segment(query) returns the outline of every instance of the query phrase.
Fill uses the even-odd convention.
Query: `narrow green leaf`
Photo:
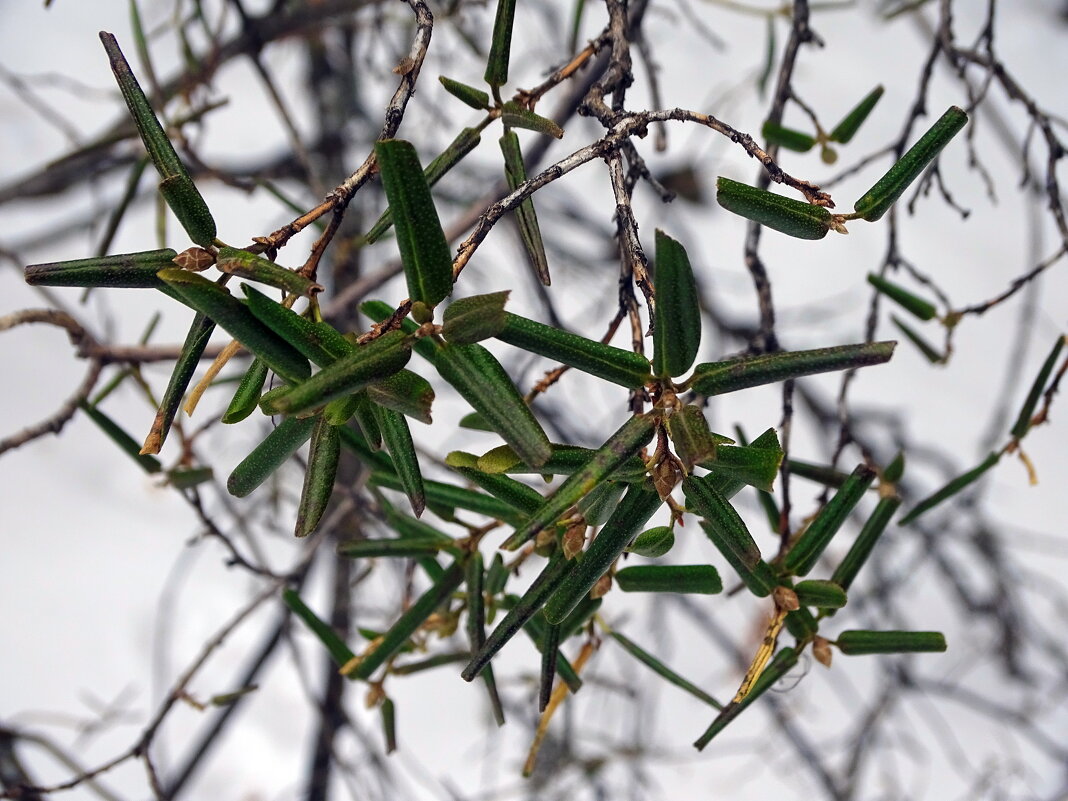
[[[501,474],[492,474],[483,472],[477,468],[478,459],[475,455],[453,450],[446,458],[446,464],[495,497],[505,502],[524,515],[531,515],[544,503],[544,498],[536,490],[522,483]]]
[[[579,512],[587,524],[591,526],[598,526],[603,524],[607,521],[617,505],[627,486],[623,482],[608,481],[600,484],[578,501],[577,506]]]
[[[912,522],[922,514],[953,496],[977,480],[986,472],[997,464],[1001,454],[992,451],[978,466],[955,478],[940,489],[917,504],[899,521],[899,525],[906,525]]]
[[[586,551],[579,557],[566,561],[566,572],[545,606],[545,616],[550,623],[559,623],[567,617],[611,566],[663,502],[655,491],[645,486],[635,485],[628,488],[627,493]]]
[[[813,240],[822,239],[833,225],[832,214],[827,208],[783,196],[720,176],[717,180],[717,202],[725,209],[795,238]]]
[[[1065,338],[1062,334],[1057,339],[1051,351],[1047,357],[1033,383],[1022,407],[1010,432],[1012,436],[1018,440],[1023,438],[1028,432],[1031,426],[1036,407],[1065,342]]]
[[[819,621],[807,608],[802,607],[788,613],[784,620],[785,627],[794,638],[799,641],[810,640],[819,633]]]
[[[172,248],[157,250],[52,263],[30,265],[25,268],[25,281],[31,285],[65,287],[143,288],[161,289],[167,285],[156,275],[162,269],[174,266],[173,260],[177,254]]]
[[[897,303],[919,319],[926,321],[935,318],[937,311],[935,305],[924,299],[912,293],[895,283],[873,273],[869,273],[866,280],[881,293]]]
[[[149,433],[142,448],[142,453],[155,454],[160,452],[193,374],[216,326],[215,322],[204,314],[197,313],[192,322],[179,357],[176,362]]]
[[[407,335],[399,331],[392,331],[359,347],[351,354],[332,363],[304,382],[291,387],[262,404],[268,414],[296,414],[325,404],[335,398],[353,393],[400,370],[408,362],[411,352],[411,345]]]
[[[887,497],[881,499],[863,527],[844,558],[834,571],[831,580],[847,591],[901,503],[900,497]]]
[[[544,614],[536,614],[525,623],[523,628],[544,658],[550,625],[545,619]],[[555,661],[555,671],[573,694],[578,692],[581,688],[583,683],[564,654],[557,649]],[[505,604],[510,599],[506,597],[504,600]],[[563,624],[559,624],[562,632]]]
[[[722,592],[723,586],[717,570],[712,565],[642,565],[626,567],[616,572],[615,579],[620,589],[626,592],[666,592],[696,594],[716,594]]]
[[[487,66],[484,79],[492,87],[497,88],[507,83],[513,22],[515,14],[516,0],[498,0],[497,8]]]
[[[458,423],[458,427],[473,430],[491,432],[495,431],[478,412],[472,412],[463,416]]]
[[[405,415],[428,425],[432,422],[431,409],[435,394],[429,382],[421,376],[405,368],[386,378],[368,385],[365,391],[367,395],[374,403]]]
[[[388,697],[383,699],[380,708],[385,746],[385,754],[391,754],[397,750],[396,719],[395,703]]]
[[[148,474],[161,473],[162,467],[158,459],[151,455],[141,454],[141,448],[136,441],[120,426],[110,417],[96,407],[83,400],[78,402],[78,407],[117,445],[134,460]]]
[[[712,433],[701,408],[693,404],[687,404],[666,419],[667,430],[676,454],[682,462],[687,471],[691,471],[695,464],[714,460],[720,440],[724,439]]]
[[[493,630],[482,647],[472,658],[461,674],[463,680],[472,681],[488,665],[490,661],[511,638],[515,636],[524,626],[541,608],[552,593],[562,582],[571,563],[557,551],[538,575],[518,602],[510,608],[504,618]]]
[[[675,538],[673,529],[667,526],[659,526],[642,531],[625,550],[628,552],[651,558],[663,556],[670,551],[674,544]]]
[[[555,121],[537,114],[531,111],[516,101],[507,101],[502,107],[501,120],[506,127],[525,129],[552,136],[558,139],[563,137],[564,131]]]
[[[173,468],[167,471],[167,481],[170,486],[180,490],[189,489],[198,485],[213,480],[214,472],[211,467],[193,467],[191,468]]]
[[[479,110],[488,110],[490,106],[490,97],[486,92],[455,80],[440,75],[438,79],[446,91],[472,108]]]
[[[471,554],[466,567],[467,606],[466,627],[471,654],[476,654],[485,644],[485,599],[486,585],[483,559],[481,553],[476,550]],[[503,708],[497,689],[492,666],[486,666],[481,673],[486,687],[495,721],[499,727],[506,723]]]
[[[829,487],[839,488],[849,478],[849,474],[827,465],[819,465],[795,459],[789,459],[788,464],[791,475],[801,477]]]
[[[823,552],[870,486],[875,477],[875,472],[863,464],[856,467],[850,477],[820,511],[794,543],[785,557],[783,565],[786,570],[798,576],[806,575],[816,564]]]
[[[159,276],[178,293],[186,304],[211,318],[250,351],[264,361],[277,374],[290,383],[297,383],[309,377],[310,371],[307,359],[287,342],[258,320],[245,305],[235,298],[223,287],[199,275],[178,269],[167,269],[159,271]]]
[[[342,446],[348,448],[361,462],[372,470],[372,480],[376,474],[385,480],[385,476],[392,476],[399,489],[399,481],[396,477],[392,462],[389,456],[376,448],[372,448],[365,438],[351,426],[342,426],[338,428],[341,436]]]
[[[732,566],[749,589],[759,597],[765,597],[771,593],[777,583],[769,566],[762,559],[759,547],[749,532],[743,520],[728,500],[716,490],[708,479],[690,476],[683,479],[683,489],[689,508],[705,519],[702,527],[715,546]]]
[[[755,443],[748,446],[718,445],[714,457],[699,464],[709,470],[712,478],[726,477],[767,492],[771,492],[784,456],[776,437],[774,445],[766,444],[759,446]]]
[[[227,490],[236,497],[245,497],[258,487],[302,446],[310,437],[316,422],[315,418],[287,418],[274,428],[260,444],[234,468],[227,482]]]
[[[207,248],[213,246],[217,233],[216,223],[204,199],[191,178],[187,175],[173,175],[162,180],[158,186],[158,190],[192,241],[198,245]]]
[[[428,183],[432,187],[460,161],[480,143],[480,130],[473,128],[464,128],[443,152],[438,155],[424,170],[424,175]],[[368,244],[376,242],[393,224],[393,217],[392,212],[388,207],[368,232],[362,237],[362,241]]]
[[[745,697],[741,700],[727,705],[703,734],[693,745],[700,751],[744,710],[784,676],[797,664],[799,655],[793,648],[787,647],[778,651]]]
[[[388,659],[398,652],[411,636],[439,606],[448,600],[451,595],[461,584],[464,578],[464,567],[462,561],[456,560],[446,571],[442,578],[422,594],[382,637],[372,651],[366,655],[346,674],[355,679],[368,680],[375,671]]]
[[[226,411],[222,417],[222,422],[226,424],[235,424],[245,419],[257,408],[267,375],[268,369],[266,362],[259,358],[254,358],[242,378]]]
[[[959,107],[951,106],[931,127],[888,171],[877,183],[855,203],[854,210],[864,219],[870,222],[878,220],[888,211],[907,188],[926,168],[957,133],[964,127],[968,120],[967,114]]]
[[[427,502],[429,506],[455,507],[498,519],[513,525],[525,519],[524,515],[516,511],[511,505],[492,496],[441,482],[424,480],[424,489]],[[396,473],[377,470],[371,473],[370,484],[404,492],[404,487]]]
[[[543,643],[542,654],[538,703],[538,711],[543,713],[551,697],[553,685],[555,679],[557,658],[559,654],[560,626],[549,624],[546,628],[546,635]]]
[[[376,452],[382,448],[382,436],[374,410],[375,404],[370,400],[366,391],[359,391],[350,395],[335,399],[328,404],[324,410],[324,414],[329,420],[332,410],[336,419],[331,422],[337,422],[346,412],[351,411],[350,417],[354,417],[369,447]]]
[[[536,467],[544,463],[552,454],[548,437],[500,364],[490,352],[479,344],[463,345],[446,344],[437,349],[434,361],[436,369],[515,451],[526,464]]]
[[[375,405],[374,410],[379,429],[382,435],[385,446],[391,457],[396,471],[416,517],[420,517],[425,508],[426,502],[423,480],[413,440],[408,425],[404,416],[392,410]]]
[[[761,131],[762,135],[769,143],[778,145],[789,150],[802,153],[808,152],[816,143],[816,138],[808,134],[776,124],[768,120],[764,124]]]
[[[318,417],[311,435],[311,442],[306,472],[295,527],[295,536],[304,537],[315,531],[331,498],[338,466],[340,450],[340,436],[337,428],[322,417]]]
[[[519,348],[571,366],[589,374],[631,389],[638,388],[651,380],[650,367],[647,359],[638,354],[608,345],[525,318],[506,312],[506,324],[503,330],[496,335],[498,339]]]
[[[845,589],[834,581],[818,580],[806,580],[798,583],[793,588],[801,605],[822,608],[840,608],[845,606],[847,602],[847,595]]]
[[[834,643],[842,653],[848,655],[857,655],[924,652],[943,652],[948,649],[943,633],[928,631],[887,631],[851,630],[842,632]]]
[[[396,309],[381,301],[371,300],[361,304],[360,308],[362,312],[376,322],[381,323],[394,315]],[[431,363],[435,363],[439,345],[432,337],[420,337],[412,345],[414,351]],[[408,334],[415,334],[419,329],[419,325],[411,319],[403,318],[399,329]]]
[[[611,636],[633,657],[670,683],[680,688],[707,704],[718,710],[722,710],[723,706],[713,697],[675,672],[654,656],[643,649],[624,635],[616,631],[611,631]]]
[[[325,646],[334,662],[340,666],[344,665],[354,658],[354,654],[331,627],[306,606],[295,591],[287,588],[282,592],[283,600],[288,608],[299,617]]]
[[[690,368],[699,350],[701,338],[701,316],[696,283],[688,257],[682,245],[658,229],[655,235],[656,256],[654,273],[655,289],[654,356],[653,365],[654,373],[663,377],[674,377],[682,374]]]
[[[708,476],[704,478],[724,499],[729,500],[750,481],[764,480],[769,476],[771,461],[781,464],[782,450],[775,428],[769,428],[747,445],[739,446],[747,448],[768,450],[772,453],[762,458],[758,455],[746,454],[739,455],[724,449],[722,460],[706,462],[712,469]],[[751,465],[750,471],[741,470],[739,463]],[[719,445],[717,445],[717,457],[719,454]]]
[[[325,322],[315,322],[295,312],[248,284],[243,284],[242,289],[246,296],[248,308],[256,318],[290,344],[308,359],[320,367],[324,367],[357,350],[357,346],[345,339],[341,333]]]
[[[884,92],[884,87],[880,84],[861,100],[834,128],[829,135],[830,140],[838,143],[845,144],[849,142],[877,104]]]
[[[339,556],[356,559],[377,557],[394,558],[413,558],[423,556],[433,556],[439,553],[445,544],[439,538],[413,537],[403,537],[394,539],[363,539],[340,542],[335,550]]]
[[[222,272],[278,288],[290,294],[309,297],[321,291],[323,287],[300,274],[250,252],[229,247],[224,247],[219,249],[216,261],[217,268]]]
[[[895,315],[891,315],[892,322],[905,336],[924,356],[930,363],[935,364],[945,363],[947,357],[930,344],[925,338]]]
[[[452,292],[452,259],[427,182],[414,147],[408,142],[401,140],[383,140],[375,143],[375,151],[384,187],[397,231],[397,240],[408,286],[410,299],[433,307]]]
[[[584,467],[595,454],[597,450],[570,445],[552,444],[552,455],[547,461],[535,468],[525,465],[515,452],[507,445],[495,448],[478,458],[478,468],[484,472],[494,473],[505,472],[512,474],[571,475]],[[639,455],[625,461],[613,475],[613,480],[630,483],[643,481],[647,475],[647,470]]]
[[[543,285],[548,286],[551,282],[547,259],[538,221],[532,198],[527,197],[515,211],[517,222],[527,258],[535,274]],[[513,191],[527,179],[523,158],[518,137],[513,131],[507,129],[499,141],[504,160],[506,178],[509,189]]]
[[[635,415],[620,427],[595,453],[585,465],[566,479],[531,518],[505,541],[501,548],[514,550],[536,535],[540,530],[552,524],[570,508],[599,484],[609,479],[617,468],[640,451],[653,435],[656,425],[653,419],[645,415]],[[620,552],[629,543],[625,542],[620,545]]]
[[[825,372],[849,369],[884,363],[891,358],[896,342],[884,341],[807,350],[740,357],[718,362],[698,364],[686,385],[702,395],[710,396]]]
[[[452,302],[445,311],[442,320],[442,335],[447,341],[458,344],[469,344],[495,336],[504,328],[506,321],[504,308],[511,290],[499,292],[472,296]]]

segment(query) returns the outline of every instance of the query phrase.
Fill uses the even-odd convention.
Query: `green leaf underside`
[[[687,470],[691,470],[694,464],[714,460],[721,438],[712,433],[701,408],[693,404],[689,404],[678,410],[666,419],[667,430],[676,454]]]
[[[489,54],[484,79],[491,87],[500,87],[507,83],[508,79],[511,39],[515,13],[516,0],[498,0],[497,8]]]
[[[627,552],[650,558],[654,558],[662,556],[669,552],[674,544],[675,538],[673,529],[667,526],[659,526],[641,532],[627,548]]]
[[[573,610],[611,566],[663,502],[655,490],[639,485],[632,485],[584,554],[568,561],[564,577],[545,605],[545,615],[549,622],[560,622]]]
[[[512,551],[532,538],[542,529],[552,524],[570,508],[599,484],[609,479],[617,468],[639,452],[653,435],[655,424],[652,418],[642,415],[636,415],[623,424],[594,454],[585,465],[566,479],[535,514],[506,540],[502,547]]]
[[[717,180],[717,202],[727,210],[792,237],[811,240],[822,239],[830,229],[832,222],[832,213],[826,208],[783,196],[720,176]]]
[[[446,91],[472,108],[479,110],[487,110],[490,106],[490,97],[486,92],[458,81],[440,75],[438,79]]]
[[[968,121],[968,115],[958,107],[952,105],[887,172],[877,183],[855,203],[854,210],[867,221],[876,221],[886,213],[914,180],[918,177]]]
[[[901,503],[900,497],[882,498],[865,523],[850,549],[834,571],[831,580],[847,591],[889,523]]]
[[[777,436],[773,442],[759,443],[755,442],[749,446],[717,445],[713,458],[700,463],[700,466],[709,470],[709,478],[716,481],[727,479],[731,479],[770,493],[785,455],[779,446]],[[722,488],[717,487],[723,495]]]
[[[799,603],[803,606],[812,606],[822,608],[840,608],[846,606],[847,598],[845,589],[833,581],[819,580],[806,580],[798,583],[793,588],[798,598]]]
[[[885,363],[892,357],[896,342],[885,341],[799,351],[785,352],[738,358],[718,362],[698,364],[687,386],[705,397],[830,371],[849,369]]]
[[[226,247],[219,249],[215,264],[220,271],[281,289],[290,294],[310,296],[323,288],[303,275],[247,251]]]
[[[257,408],[269,368],[262,359],[254,358],[242,378],[227,409],[222,417],[222,422],[228,424],[234,424],[247,418]]]
[[[504,308],[511,290],[504,291],[473,296],[452,302],[445,311],[442,320],[442,335],[447,341],[458,344],[469,344],[495,336],[504,328],[506,321]]]
[[[426,499],[422,474],[419,465],[414,442],[405,417],[398,412],[375,405],[374,412],[385,446],[392,459],[394,468],[408,498],[415,516],[420,517],[426,505]]]
[[[700,594],[715,594],[722,592],[723,586],[718,573],[712,565],[641,565],[627,567],[617,571],[614,577],[620,588],[625,592],[666,592]]]
[[[528,197],[515,210],[516,218],[527,258],[535,274],[544,286],[549,286],[551,282],[546,253],[532,197]],[[518,136],[512,130],[507,130],[499,141],[504,160],[506,180],[510,191],[514,190],[527,179]]]
[[[409,296],[412,301],[421,301],[432,308],[452,292],[452,257],[434,205],[429,186],[414,147],[408,142],[401,140],[384,140],[375,143],[375,152],[397,234],[397,240],[408,286]]]
[[[304,537],[314,532],[332,496],[339,461],[340,447],[340,436],[337,428],[321,417],[318,417],[312,432],[306,472],[295,525],[295,536]]]
[[[655,290],[655,310],[653,371],[659,376],[673,377],[685,373],[691,366],[697,355],[701,340],[701,315],[696,284],[688,256],[682,245],[658,229],[655,234],[656,253],[654,274]]]
[[[446,459],[446,464],[495,497],[503,501],[524,515],[531,515],[543,504],[544,498],[534,489],[522,483],[501,474],[485,473],[477,468],[477,457],[472,454],[454,451]]]
[[[510,313],[506,313],[506,324],[502,331],[496,335],[498,339],[521,349],[573,367],[589,374],[631,389],[643,386],[651,377],[648,360],[639,354],[611,346]]]

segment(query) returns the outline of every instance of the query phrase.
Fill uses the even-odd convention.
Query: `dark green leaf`
[[[564,131],[555,121],[537,114],[518,103],[513,101],[508,101],[503,105],[501,119],[505,126],[510,127],[526,129],[551,136],[558,139],[563,137]]]
[[[156,274],[162,269],[174,266],[173,260],[177,254],[171,249],[157,250],[61,262],[30,265],[25,268],[25,281],[31,285],[66,287],[153,288],[159,289],[167,286]]]
[[[899,521],[899,525],[906,525],[912,522],[921,515],[959,492],[977,480],[986,472],[997,464],[1001,454],[992,451],[978,466],[955,478],[940,489],[917,504]]]
[[[880,292],[900,305],[919,319],[926,321],[932,319],[936,316],[937,310],[934,304],[912,293],[900,286],[874,273],[869,273],[866,280]]]
[[[314,532],[331,498],[338,466],[340,449],[340,436],[337,428],[319,416],[312,432],[306,472],[295,527],[295,536],[304,537]]]
[[[242,288],[247,298],[247,306],[254,316],[316,365],[326,367],[338,359],[355,351],[358,347],[346,339],[341,333],[325,322],[315,322],[295,312],[246,283]]]
[[[469,106],[477,110],[488,110],[490,106],[490,97],[486,92],[444,76],[439,76],[438,80],[449,93]]]
[[[269,368],[262,359],[254,358],[243,376],[235,393],[226,411],[222,417],[222,422],[226,424],[234,424],[245,419],[257,408]]]
[[[281,289],[290,294],[310,297],[316,293],[322,291],[323,287],[300,274],[250,252],[228,247],[219,248],[216,263],[217,268],[222,272]]]
[[[392,410],[375,405],[374,410],[379,429],[382,435],[385,446],[391,457],[396,471],[416,517],[420,517],[425,507],[425,494],[423,481],[413,440],[408,425],[404,416]]]
[[[690,368],[699,350],[701,339],[701,316],[696,283],[688,257],[682,245],[658,229],[655,234],[656,252],[654,276],[655,288],[654,356],[653,369],[658,376],[669,377],[679,376]]]
[[[405,415],[426,424],[431,424],[431,408],[435,395],[432,387],[426,379],[406,369],[403,369],[386,378],[368,385],[365,391],[367,395],[374,403]]]
[[[667,526],[659,526],[642,531],[626,549],[627,552],[651,558],[663,556],[670,551],[674,544],[675,538],[673,529]]]
[[[501,474],[492,474],[483,472],[477,468],[478,459],[475,455],[453,450],[446,458],[446,464],[497,498],[505,502],[524,515],[531,515],[540,507],[544,500],[540,493],[528,486]]]
[[[496,15],[492,36],[492,41],[484,78],[491,87],[497,88],[507,83],[513,22],[515,14],[516,0],[498,0]]]
[[[542,529],[552,524],[571,507],[598,485],[612,477],[615,470],[640,451],[652,436],[656,426],[653,419],[644,415],[635,415],[616,431],[581,469],[572,474],[544,503],[542,507],[501,546],[506,549],[514,550],[536,535]],[[624,541],[620,546],[620,552],[629,543]]]
[[[861,530],[850,549],[835,570],[831,580],[847,591],[902,501],[896,497],[888,497],[881,499]]]
[[[722,592],[723,586],[718,573],[712,565],[642,565],[623,568],[614,575],[619,588],[625,592],[665,592],[699,594],[715,594]]]
[[[767,120],[762,127],[762,136],[770,143],[775,144],[792,151],[803,153],[808,152],[816,143],[816,138],[808,134],[776,124]]]
[[[926,652],[944,652],[948,648],[943,634],[939,632],[923,631],[886,631],[852,630],[842,632],[834,643],[843,654],[850,655]]]
[[[577,509],[587,524],[591,526],[599,526],[606,522],[617,505],[626,487],[623,482],[608,481],[597,486],[577,502]]]
[[[798,583],[793,588],[801,605],[822,608],[840,608],[846,605],[847,597],[845,589],[834,581],[818,580],[806,580]]]
[[[691,471],[695,464],[715,459],[717,448],[723,438],[712,433],[702,410],[696,405],[690,404],[684,406],[666,419],[667,430],[676,454],[687,471]]]
[[[890,169],[872,188],[855,203],[854,210],[866,221],[875,221],[881,218],[893,205],[909,185],[918,177],[968,121],[968,115],[959,107],[951,106],[932,126]]]
[[[449,484],[424,479],[424,489],[428,505],[461,508],[515,525],[525,519],[524,515],[516,511],[511,505],[489,495]],[[379,470],[372,473],[368,483],[404,492],[404,487],[395,472],[386,472]]]
[[[526,464],[536,467],[544,463],[552,452],[547,436],[501,365],[488,350],[478,344],[466,345],[445,344],[437,350],[434,363],[438,371],[515,451]]]
[[[326,647],[335,663],[342,666],[348,663],[355,655],[341,639],[333,629],[304,604],[297,593],[291,589],[285,589],[283,593],[283,599],[288,608],[305,623]]]
[[[175,175],[163,179],[158,186],[158,190],[192,241],[205,248],[213,247],[217,232],[216,224],[206,203],[193,181],[188,175]]]
[[[287,460],[299,448],[308,440],[316,423],[315,418],[287,418],[280,423],[232,472],[227,481],[227,488],[230,494],[240,497],[246,497],[259,486]]]
[[[410,299],[433,307],[452,292],[452,257],[437,214],[427,181],[412,143],[401,140],[382,140],[375,143],[375,151],[384,187],[397,231],[397,240],[408,286]]]
[[[820,511],[794,543],[786,556],[783,564],[786,570],[800,576],[806,575],[815,565],[825,549],[870,486],[875,477],[875,472],[865,465],[859,465],[853,472],[850,477]]]
[[[611,636],[629,653],[664,679],[718,710],[722,710],[723,706],[714,698],[672,670],[657,658],[643,649],[631,640],[618,632],[612,631]]]
[[[827,208],[783,196],[720,176],[717,180],[717,201],[725,209],[795,238],[813,240],[822,239],[833,225],[832,214]]]
[[[830,140],[838,143],[845,144],[849,142],[877,104],[884,92],[884,87],[880,84],[861,100],[835,127],[829,135]]]
[[[807,350],[740,357],[719,362],[699,364],[686,384],[695,391],[706,396],[722,394],[752,387],[830,371],[843,370],[884,363],[891,358],[896,342],[885,341]]]
[[[930,363],[935,364],[944,363],[947,357],[930,344],[929,342],[910,326],[900,319],[895,315],[891,315],[891,319],[893,323],[905,336],[915,346],[916,346]]]
[[[589,374],[632,389],[642,386],[651,379],[649,362],[641,355],[592,340],[506,312],[506,326],[496,337],[516,347],[571,366]]]
[[[564,575],[545,605],[545,616],[549,622],[561,622],[567,617],[611,566],[663,502],[654,490],[640,485],[632,485],[608,521],[602,528],[585,553],[575,559],[566,561]]]
[[[151,428],[143,446],[141,452],[147,454],[159,454],[189,383],[215,327],[215,322],[204,314],[197,313],[194,318],[182,347],[181,353],[176,362]]]
[[[531,197],[527,197],[515,210],[516,218],[527,259],[542,285],[548,286],[551,282],[545,250],[535,209]],[[527,180],[523,158],[518,137],[512,130],[506,130],[499,142],[504,158],[506,179],[510,190],[514,191],[517,187]]]
[[[1047,357],[1033,383],[1022,407],[1010,432],[1013,437],[1020,439],[1026,435],[1032,424],[1032,419],[1039,400],[1065,342],[1064,335],[1058,337],[1051,351]]]
[[[702,462],[700,466],[704,467],[710,471],[710,478],[715,480],[732,479],[768,492],[772,491],[774,482],[782,463],[783,453],[776,438],[774,443],[754,443],[748,446],[718,445],[713,459]]]
[[[336,549],[339,556],[356,559],[377,557],[398,558],[412,558],[422,556],[433,556],[440,552],[445,544],[439,538],[413,537],[404,537],[393,539],[362,539],[340,542]]]
[[[495,336],[504,328],[506,321],[504,308],[511,290],[472,296],[452,302],[444,312],[441,334],[447,341],[459,344],[469,344]]]
[[[174,268],[159,271],[159,276],[178,293],[186,304],[211,318],[250,351],[265,362],[277,374],[290,383],[297,383],[309,377],[310,369],[306,358],[253,315],[247,306],[235,298],[223,287],[206,279],[199,275]]]
[[[154,456],[140,453],[141,449],[137,442],[123,429],[108,416],[94,405],[89,404],[83,400],[78,403],[78,407],[122,450],[135,460],[146,473],[153,474],[162,471],[162,465]]]

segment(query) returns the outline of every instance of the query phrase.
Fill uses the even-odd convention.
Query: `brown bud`
[[[607,594],[612,589],[612,577],[610,573],[606,573],[596,582],[590,592],[590,598],[595,599],[600,598]]]
[[[683,474],[676,460],[670,456],[665,456],[653,467],[652,476],[654,485],[661,499],[665,501],[676,485],[682,479]]]
[[[200,272],[215,264],[215,256],[209,251],[200,247],[190,247],[180,253],[172,260],[179,268],[194,272]]]
[[[548,557],[552,554],[556,546],[556,538],[554,528],[550,527],[539,531],[535,538],[534,547],[534,552],[540,556]]]
[[[370,709],[380,704],[386,698],[384,690],[380,683],[370,683],[365,699],[365,708]]]
[[[563,538],[562,543],[563,553],[566,559],[572,559],[583,549],[586,539],[586,531],[587,527],[584,521],[569,526]]]
[[[795,591],[787,586],[775,586],[773,593],[773,597],[777,607],[789,611],[796,611],[801,607]]]
[[[819,636],[815,636],[813,642],[813,655],[816,660],[826,668],[830,668],[832,663],[832,649],[828,640]]]

